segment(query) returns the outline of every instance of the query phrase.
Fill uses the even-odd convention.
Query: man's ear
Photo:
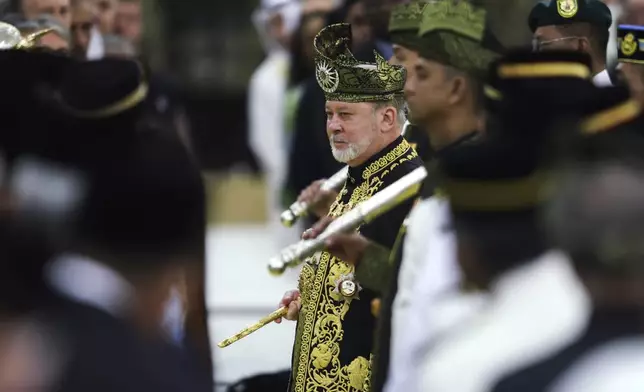
[[[392,106],[388,106],[382,109],[382,115],[381,119],[383,132],[389,132],[395,128],[397,120],[397,110]]]
[[[468,86],[467,85],[467,80],[462,75],[457,75],[452,78],[446,83],[450,83],[449,90],[448,103],[453,105],[456,104],[462,100],[467,91]]]
[[[591,54],[591,47],[590,43],[588,39],[584,37],[585,38],[580,39],[579,42],[579,50],[582,52],[586,53]]]

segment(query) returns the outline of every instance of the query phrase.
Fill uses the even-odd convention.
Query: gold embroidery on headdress
[[[403,94],[406,73],[404,67],[391,65],[379,54],[375,52],[375,63],[363,63],[356,60],[350,50],[351,42],[351,29],[349,24],[337,24],[328,26],[319,32],[314,40],[316,69],[316,80],[324,92],[327,100],[350,102],[363,102],[386,101]]]

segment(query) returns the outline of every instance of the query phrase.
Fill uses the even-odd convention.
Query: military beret
[[[567,115],[580,107],[580,102],[585,100],[593,86],[591,80],[591,61],[589,55],[579,52],[566,51],[534,52],[528,49],[518,49],[510,51],[502,58],[494,62],[490,67],[485,88],[486,106],[491,114],[503,112],[505,127],[512,129],[518,125],[523,124],[520,128],[526,132],[532,129],[540,133],[547,123],[558,116]],[[531,116],[537,106],[540,116]],[[533,117],[531,121],[525,122],[526,116]]]
[[[630,25],[619,25],[617,29],[618,61],[621,62],[627,62],[631,63],[644,64],[644,26]]]
[[[543,202],[541,190],[546,178],[539,170],[541,162],[541,149],[531,141],[515,135],[493,133],[484,140],[477,143],[468,143],[444,155],[439,162],[438,169],[440,176],[440,187],[446,194],[449,199],[453,213],[457,214],[477,216],[521,213],[526,211],[531,212]]]
[[[612,17],[610,9],[601,1],[597,0],[541,0],[531,11],[528,18],[528,25],[533,32],[539,27],[543,26],[558,25],[562,25],[576,23],[587,23],[609,29],[612,23]]]
[[[623,86],[613,86],[615,87],[595,88],[595,90],[583,103],[582,111],[581,132],[587,135],[613,132],[619,130],[637,120],[642,115],[642,109],[640,104],[632,98],[627,87]]]
[[[640,103],[632,98],[627,87],[621,86],[613,87],[594,87],[594,91],[580,105],[580,109],[576,111],[578,116],[575,124],[562,124],[567,128],[573,128],[578,132],[560,143],[557,153],[563,161],[597,162],[606,159],[629,159],[640,160],[644,153],[644,117],[642,108]]]
[[[95,119],[108,118],[114,115],[138,108],[147,96],[148,84],[141,64],[136,61],[124,59],[107,58],[99,61],[92,61],[76,62],[67,68],[58,90],[57,94],[64,109],[68,110],[71,115],[81,118]]]
[[[121,150],[129,148],[130,142],[137,130],[139,119],[144,111],[144,105],[147,94],[147,82],[139,64],[133,61],[118,59],[104,59],[95,61],[73,61],[64,68],[56,83],[42,84],[39,89],[38,103],[43,109],[43,117],[32,116],[21,119],[24,125],[34,129],[42,129],[39,133],[36,154],[44,156],[85,169],[111,153],[118,155]],[[46,125],[42,125],[42,121],[47,121]]]

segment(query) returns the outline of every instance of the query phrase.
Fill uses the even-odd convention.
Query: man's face
[[[406,71],[407,75],[406,84],[409,83],[411,78],[415,78],[415,65],[419,58],[418,52],[412,50],[400,45],[394,44],[393,47],[393,55],[388,62],[393,65],[400,65],[404,67]],[[409,112],[409,118],[413,123],[413,113]]]
[[[636,99],[640,101],[640,103],[644,103],[644,67],[643,65],[628,63],[621,63],[621,72],[627,84],[632,96]]]
[[[85,0],[87,1],[91,1],[95,4],[101,32],[104,34],[111,34],[114,32],[115,22],[116,13],[118,4],[118,0]]]
[[[352,38],[353,44],[355,47],[359,47],[372,39],[372,30],[370,25],[366,16],[366,11],[364,2],[361,1],[354,4],[348,11],[346,22],[351,24]]]
[[[66,28],[69,28],[71,24],[71,19],[70,0],[22,0],[22,8],[26,18],[31,19],[37,18],[40,15],[46,14],[54,17],[61,21]]]
[[[334,157],[337,161],[350,164],[353,162],[362,160],[364,154],[377,138],[379,134],[376,122],[376,117],[372,104],[366,103],[349,103],[337,101],[327,101],[326,106],[327,123],[326,126],[332,152]]]
[[[117,8],[116,19],[115,24],[117,33],[134,43],[137,44],[140,40],[142,26],[141,13],[141,4],[137,1],[121,1]]]
[[[47,34],[39,39],[38,46],[45,47],[54,50],[69,51],[70,47],[69,42],[56,33],[51,32]]]
[[[533,46],[535,51],[545,51],[562,50],[577,51],[582,50],[582,40],[585,38],[577,37],[572,37],[564,35],[556,26],[543,26],[538,28],[537,28],[533,36]]]
[[[94,25],[96,16],[95,14],[95,10],[91,4],[87,3],[82,3],[77,7],[75,7],[72,20],[71,30],[73,46],[74,50],[84,57],[87,52],[91,35],[91,30]]]
[[[414,121],[419,124],[426,123],[432,119],[440,116],[448,109],[450,96],[452,88],[452,84],[447,78],[445,66],[437,62],[417,56],[413,63],[413,72],[407,75],[405,87],[405,95],[410,111],[413,115]]]

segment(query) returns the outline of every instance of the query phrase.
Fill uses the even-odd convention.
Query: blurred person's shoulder
[[[125,321],[93,307],[61,298],[50,310],[61,340],[65,342],[66,364],[59,378],[59,392],[104,391],[143,391],[147,390],[162,391],[211,391],[212,387],[207,375],[199,373],[179,348],[160,339],[142,335]]]
[[[575,392],[579,391],[590,392],[611,392],[615,391],[626,392],[637,392],[644,391],[644,373],[641,369],[644,365],[644,337],[631,337],[620,339],[601,346],[591,351],[583,358],[570,368],[560,379],[555,382],[551,392]]]

